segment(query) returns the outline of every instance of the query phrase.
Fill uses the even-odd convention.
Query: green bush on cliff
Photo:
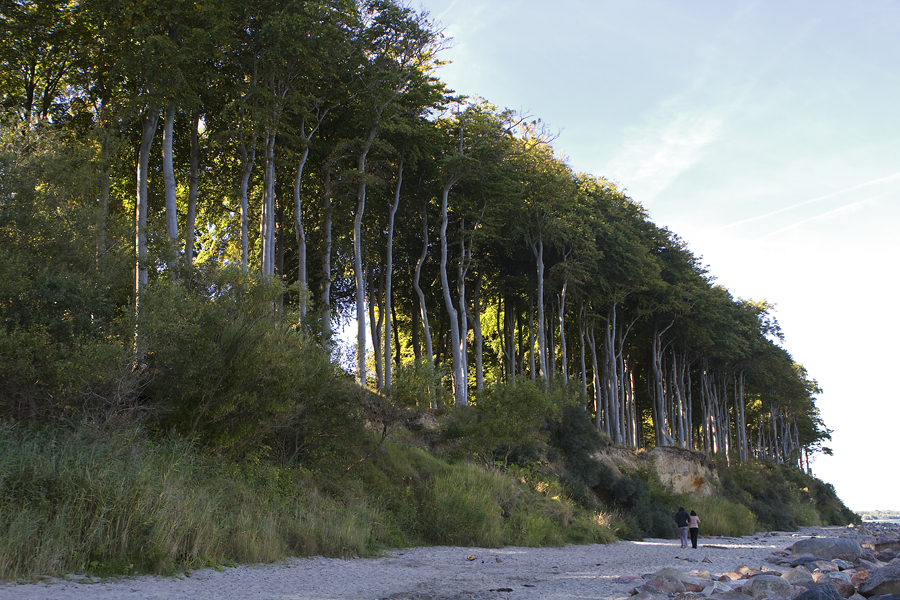
[[[733,501],[746,505],[757,518],[761,527],[770,530],[792,531],[801,526],[826,525],[843,525],[862,522],[860,517],[849,510],[837,496],[833,487],[789,465],[779,464],[769,461],[751,461],[746,463],[735,463],[729,466],[719,465],[719,474],[725,496]]]

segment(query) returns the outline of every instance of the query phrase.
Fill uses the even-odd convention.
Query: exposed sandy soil
[[[379,558],[346,560],[321,558],[293,559],[274,565],[244,565],[219,571],[204,568],[186,576],[164,578],[149,576],[99,581],[75,577],[25,584],[0,581],[0,599],[43,600],[97,599],[212,600],[320,600],[343,599],[370,600],[473,600],[480,599],[530,600],[625,599],[637,584],[627,578],[671,567],[687,572],[696,569],[718,575],[744,566],[773,568],[766,560],[776,551],[782,551],[801,538],[813,536],[838,536],[842,528],[805,528],[797,533],[770,533],[738,538],[701,538],[699,548],[682,550],[677,540],[648,539],[641,542],[620,542],[609,545],[568,546],[561,548],[501,548],[427,547],[392,551]]]

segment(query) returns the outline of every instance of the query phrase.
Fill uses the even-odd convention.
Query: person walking
[[[693,549],[697,549],[698,537],[699,528],[700,520],[695,511],[693,510],[689,514],[688,523],[691,543]]]
[[[688,542],[689,516],[683,507],[679,507],[678,511],[675,515],[676,524],[680,530],[681,548],[687,548]]]

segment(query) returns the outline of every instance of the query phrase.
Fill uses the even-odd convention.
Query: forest
[[[524,460],[523,445],[548,439],[547,422],[581,420],[612,444],[634,450],[669,445],[718,458],[731,465],[758,461],[805,470],[831,437],[815,406],[820,387],[786,349],[772,302],[736,298],[717,284],[679,235],[656,224],[620,183],[572,170],[543,121],[447,88],[440,78],[441,52],[450,42],[432,19],[397,0],[225,0],[215,3],[102,0],[66,2],[3,0],[0,6],[0,417],[8,433],[85,426],[116,430],[136,426],[150,436],[173,437],[230,460],[311,466],[330,461],[346,471],[369,460],[399,423],[431,414],[447,422],[441,434],[461,441],[488,470],[503,471]],[[348,329],[357,343],[341,344],[339,334]]]
[[[195,388],[160,391],[175,405],[162,410],[183,434],[205,436],[263,399],[236,370],[251,369],[259,378],[279,353],[291,353],[292,335],[337,356],[336,331],[355,323],[357,344],[343,360],[360,385],[386,395],[401,380],[422,407],[475,404],[487,385],[515,386],[521,380],[561,386],[580,398],[596,427],[627,448],[670,445],[747,460],[757,456],[800,465],[830,437],[814,406],[818,385],[783,347],[773,304],[731,297],[675,233],[654,224],[642,206],[605,178],[571,171],[542,121],[451,91],[436,77],[445,40],[435,22],[396,1],[322,2],[80,2],[4,2],[2,51],[2,211],[3,413],[14,420],[47,420],[103,402],[139,411],[149,394],[138,373],[188,369],[191,357],[206,361],[191,377]],[[260,365],[239,367],[252,344],[274,334]]]

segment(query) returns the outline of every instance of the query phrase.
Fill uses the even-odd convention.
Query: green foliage
[[[426,359],[418,361],[404,362],[393,374],[393,382],[388,392],[393,402],[403,406],[425,410],[432,407],[442,406],[445,402],[446,389],[440,383],[445,374],[432,362]]]
[[[741,536],[752,535],[760,530],[759,524],[754,514],[745,506],[723,498],[698,495],[689,495],[679,500],[679,505],[683,505],[688,511],[695,510],[701,519],[700,534],[704,536]]]
[[[677,531],[674,524],[671,507],[672,501],[654,471],[649,470],[619,475],[607,464],[596,457],[597,451],[609,445],[609,439],[592,427],[588,413],[579,407],[569,406],[563,410],[561,419],[555,428],[551,443],[561,449],[566,459],[567,473],[561,477],[570,497],[582,506],[596,510],[597,506],[605,506],[618,513],[620,525],[616,535],[628,539],[639,539],[645,537],[675,537]]]
[[[757,518],[760,526],[768,530],[794,531],[800,526],[817,525],[835,526],[861,522],[861,518],[848,509],[837,497],[833,487],[791,466],[769,462],[752,461],[747,463],[737,463],[731,466],[719,465],[719,472],[726,497],[747,506]]]
[[[545,425],[559,412],[559,400],[552,393],[542,390],[529,382],[520,382],[515,386],[495,385],[488,388],[478,399],[474,406],[457,407],[452,410],[442,429],[443,440],[453,443],[455,450],[458,454],[469,454],[475,457],[487,468],[503,470],[508,466],[510,457],[515,450],[542,442],[546,439]]]
[[[293,437],[296,442],[279,450],[290,458],[311,450],[322,441],[346,432],[351,423],[359,423],[359,407],[352,402],[354,395],[337,383],[338,374],[323,351],[300,332],[279,322],[273,314],[282,287],[268,280],[253,278],[234,268],[195,273],[191,279],[160,280],[146,289],[138,329],[138,343],[147,380],[146,395],[151,406],[160,413],[155,423],[163,430],[172,429],[188,439],[197,438],[214,447],[231,452],[248,453]]]
[[[0,426],[0,578],[6,579],[83,571],[97,576],[140,572],[165,573],[211,565],[275,561],[287,555],[364,556],[383,548],[414,544],[507,545],[557,545],[576,542],[612,542],[613,534],[606,517],[576,508],[552,486],[525,487],[508,474],[487,471],[467,463],[448,465],[420,449],[389,442],[354,472],[312,471],[295,464],[281,465],[268,461],[230,461],[171,438],[154,439],[135,429],[102,430],[84,426],[73,431],[23,430]]]

